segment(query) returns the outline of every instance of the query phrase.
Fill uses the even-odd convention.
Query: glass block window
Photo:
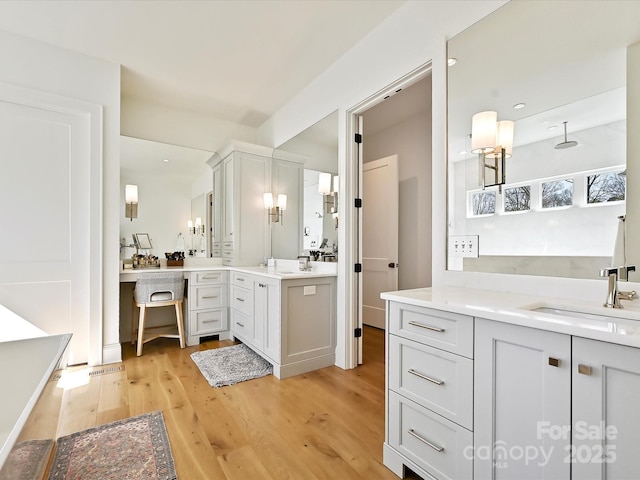
[[[573,178],[546,182],[542,182],[541,195],[541,204],[542,208],[553,208],[573,205]]]

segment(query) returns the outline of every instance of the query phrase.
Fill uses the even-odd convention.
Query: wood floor
[[[66,390],[56,387],[56,381],[50,381],[22,432],[20,440],[32,438],[55,438],[109,422],[162,409],[179,479],[185,480],[210,479],[341,479],[398,479],[382,465],[382,444],[384,439],[384,336],[381,330],[364,327],[364,365],[347,371],[334,366],[283,380],[270,376],[217,389],[210,387],[189,356],[194,351],[231,345],[231,341],[214,341],[181,350],[173,339],[159,339],[144,345],[143,356],[137,358],[131,345],[123,344],[124,369],[117,371],[120,364],[93,368],[86,385]],[[87,378],[86,371],[77,368],[69,370],[72,375]]]

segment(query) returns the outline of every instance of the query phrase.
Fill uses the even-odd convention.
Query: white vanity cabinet
[[[231,266],[242,265],[257,265],[263,263],[265,257],[269,256],[270,248],[270,242],[269,227],[264,207],[263,194],[269,189],[271,157],[238,150],[232,150],[222,160],[223,209],[222,232],[222,252],[223,264]]]
[[[425,478],[448,479],[470,479],[473,474],[472,456],[467,455],[473,444],[473,345],[474,326],[473,317],[394,302],[387,302],[387,395],[386,436],[383,451],[383,463],[400,477],[404,477],[404,466],[408,467]]]
[[[336,330],[336,294],[335,277],[311,277],[303,279],[282,280],[263,275],[231,271],[230,298],[231,332],[232,336],[242,341],[270,362],[274,366],[273,373],[278,378],[284,378],[335,364]]]
[[[557,429],[571,426],[571,336],[481,319],[476,319],[475,337],[474,454],[474,479],[508,479],[519,480],[548,478],[555,479],[570,479],[570,464],[564,461],[571,441],[570,434],[556,435]]]
[[[572,404],[573,440],[570,459],[573,479],[636,479],[640,471],[640,456],[637,449],[640,444],[640,415],[638,411],[640,404],[640,349],[588,339],[573,337],[572,380]]]
[[[188,306],[187,325],[187,346],[197,345],[202,337],[218,334],[222,337],[227,337],[228,327],[227,311],[228,307],[228,272],[224,270],[204,270],[189,272],[187,302]]]

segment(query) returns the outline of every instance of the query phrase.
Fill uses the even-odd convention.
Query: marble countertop
[[[605,308],[603,304],[607,293],[603,291],[602,298],[585,301],[568,300],[560,297],[546,297],[458,287],[434,287],[382,293],[381,299],[474,316],[507,323],[577,336],[640,348],[640,298],[633,301],[622,301],[624,308],[620,309]],[[571,312],[580,312],[579,315],[569,314],[545,313],[533,310],[540,307],[548,307]],[[594,314],[602,318],[593,318]]]

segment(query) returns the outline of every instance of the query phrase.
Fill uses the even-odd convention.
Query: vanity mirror
[[[584,278],[598,278],[600,268],[611,265],[615,245],[626,229],[626,246],[640,243],[634,236],[635,211],[639,206],[628,200],[638,186],[638,173],[627,167],[627,151],[627,130],[632,131],[627,119],[636,115],[634,110],[627,112],[629,93],[627,75],[640,69],[632,46],[640,41],[640,2],[512,1],[448,41],[448,57],[456,62],[448,67],[448,233],[447,264],[449,270],[456,270]],[[472,118],[480,112],[493,112],[492,129],[500,119],[513,121],[514,132],[511,156],[505,148],[504,184],[488,187],[494,182],[493,171],[472,148]],[[490,147],[505,146],[505,142],[495,141]],[[617,218],[624,215],[627,219],[626,225]],[[503,149],[496,149],[499,158]]]
[[[321,173],[331,174],[330,191],[336,193],[333,181],[336,177],[338,169],[338,120],[337,111],[329,115],[277,148],[275,152],[288,152],[305,156],[304,170],[303,221],[301,230],[298,234],[301,248],[304,252],[321,250],[321,246],[328,259],[336,259],[332,256],[334,244],[337,251],[338,231],[338,223],[337,214],[327,213],[325,206],[325,195],[319,192],[319,178]],[[272,235],[272,246],[273,256],[279,258],[298,258],[279,255],[281,240]]]
[[[212,154],[211,152],[130,137],[120,136],[120,159],[121,201],[120,238],[125,240],[124,245],[129,245],[132,234],[142,231],[147,232],[152,242],[154,255],[164,258],[164,253],[176,251],[178,242],[178,234],[182,234],[185,250],[193,249],[187,221],[200,217],[206,227],[209,223],[206,219],[207,212],[206,197],[212,188],[211,169],[205,162]],[[124,187],[127,183],[138,185],[139,204],[138,209],[138,217],[131,220],[124,217]],[[121,258],[128,258],[136,250],[125,246],[121,250]]]

